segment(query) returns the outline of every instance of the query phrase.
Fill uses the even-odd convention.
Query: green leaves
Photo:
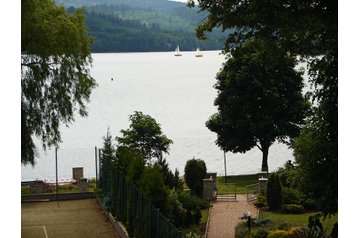
[[[59,128],[61,123],[68,125],[74,120],[74,114],[77,110],[82,117],[87,115],[85,104],[89,100],[92,89],[96,87],[95,81],[89,74],[89,68],[92,62],[90,48],[91,40],[87,35],[87,31],[84,21],[83,10],[79,10],[69,15],[63,7],[57,7],[52,0],[31,0],[22,2],[22,16],[21,23],[22,29],[21,44],[22,48],[21,63],[21,84],[22,90],[21,95],[22,121],[23,131],[27,131],[30,136],[22,138],[22,148],[32,148],[32,134],[40,137],[43,143],[43,147],[57,146],[61,139]],[[33,160],[27,158],[34,158],[34,153],[29,150],[23,150],[22,157],[23,163],[29,162],[33,164]]]
[[[215,105],[218,106],[218,113],[213,115],[206,124],[209,129],[218,134],[217,144],[226,151],[241,152],[246,152],[255,146],[268,147],[277,139],[289,138],[297,136],[304,121],[305,113],[308,107],[307,101],[303,97],[301,93],[303,86],[301,74],[293,69],[295,64],[295,60],[273,44],[269,42],[251,41],[233,51],[232,55],[224,65],[222,69],[217,75],[217,83],[215,87],[218,91],[218,95],[215,101]]]
[[[126,145],[132,149],[137,150],[143,154],[146,158],[147,162],[150,162],[151,158],[162,158],[162,153],[169,153],[169,147],[173,142],[167,136],[162,133],[160,126],[155,120],[155,119],[148,115],[145,115],[141,112],[136,111],[134,114],[129,117],[131,123],[129,129],[125,130],[121,130],[122,137],[117,137],[118,145]]]

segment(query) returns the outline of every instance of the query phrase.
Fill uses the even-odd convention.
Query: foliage
[[[268,233],[267,229],[263,228],[260,228],[252,230],[251,235],[254,238],[266,238],[269,232]]]
[[[228,151],[244,153],[256,146],[263,152],[262,171],[268,171],[267,161],[269,148],[276,140],[287,143],[289,138],[297,136],[303,123],[308,104],[301,93],[303,85],[301,73],[294,70],[296,59],[288,54],[273,42],[253,40],[244,44],[232,51],[231,55],[217,76],[217,82],[214,87],[218,90],[218,95],[213,104],[218,107],[218,113],[214,114],[206,123],[207,127],[218,135],[216,142],[224,151]]]
[[[127,146],[133,150],[137,150],[143,154],[146,158],[146,162],[150,162],[151,158],[162,158],[162,153],[169,153],[169,147],[173,142],[167,136],[163,134],[160,125],[155,120],[155,119],[148,115],[145,115],[141,112],[136,111],[134,114],[129,116],[130,121],[131,123],[129,129],[125,130],[121,130],[122,136],[116,138],[119,144]]]
[[[92,60],[90,53],[91,40],[88,35],[82,8],[69,15],[63,7],[56,6],[52,0],[22,0],[21,5],[21,108],[21,131],[22,135],[21,146],[21,160],[23,164],[35,164],[36,150],[33,140],[33,136],[40,137],[44,149],[53,146],[58,146],[61,139],[59,128],[61,124],[68,126],[74,121],[74,116],[77,111],[82,116],[87,116],[85,104],[89,100],[92,90],[96,85],[95,80],[90,76],[89,71]]]
[[[142,175],[138,183],[139,187],[145,198],[151,200],[157,209],[158,208],[164,215],[168,215],[169,210],[167,209],[169,208],[168,199],[169,194],[168,190],[165,185],[164,182],[162,175],[160,171],[157,167],[145,167]]]
[[[273,230],[275,231],[271,231],[268,235],[267,238],[289,238],[289,231],[281,230]]]
[[[185,233],[185,238],[199,238],[202,237],[198,234],[191,232],[186,234]]]
[[[126,175],[127,175],[129,168],[129,167],[133,160],[144,160],[144,156],[139,152],[135,150],[130,149],[128,146],[117,146],[117,150],[116,148],[114,163],[115,167],[120,169]]]
[[[176,178],[175,177],[171,170],[170,170],[167,162],[165,158],[161,158],[161,157],[155,162],[154,166],[157,166],[160,170],[163,176],[164,181],[165,185],[169,187],[170,189],[174,188],[177,183],[178,185],[178,181],[175,181],[175,179],[179,179],[178,177]]]
[[[185,209],[193,211],[198,208],[203,209],[205,209],[209,207],[209,202],[205,200],[199,198],[190,194],[185,191],[183,191],[178,193],[178,200],[182,205]]]
[[[205,32],[209,32],[215,27],[220,27],[224,30],[229,29],[234,30],[226,40],[225,51],[229,52],[251,40],[265,40],[269,38],[292,55],[297,55],[308,63],[310,84],[315,90],[309,95],[313,103],[313,114],[301,135],[298,143],[294,148],[296,160],[302,169],[302,181],[304,193],[311,193],[314,198],[319,200],[320,208],[325,215],[337,213],[338,207],[338,104],[338,1],[319,1],[309,0],[303,1],[299,0],[287,1],[262,1],[258,0],[248,1],[241,0],[237,1],[225,1],[220,4],[212,0],[190,0],[189,5],[194,7],[195,1],[202,11],[208,11],[209,15],[197,28],[197,35],[205,39]]]
[[[270,209],[273,210],[281,208],[282,202],[282,186],[279,177],[279,175],[275,173],[271,173],[269,177],[267,182],[266,195],[267,202],[269,206]]]
[[[143,156],[138,156],[140,157],[133,157],[128,167],[128,171],[124,172],[126,173],[126,178],[128,181],[129,182],[135,185],[138,185],[139,182],[145,169],[145,162]]]
[[[308,227],[312,229],[312,228],[317,229],[323,230],[323,227],[321,222],[320,221],[321,214],[317,214],[310,216],[308,219]]]
[[[267,206],[267,202],[265,197],[260,195],[259,195],[255,202],[254,201],[254,205],[258,208],[261,208]]]
[[[334,238],[338,238],[338,223],[336,222],[333,227],[331,232],[331,236],[329,237]]]
[[[334,214],[338,208],[338,178],[337,174],[338,170],[338,153],[335,141],[330,139],[328,125],[325,120],[322,120],[321,114],[322,112],[317,112],[316,117],[315,115],[305,129],[304,128],[294,145],[294,154],[300,169],[301,177],[300,189],[306,194],[317,201],[317,203],[324,214]]]
[[[304,212],[304,207],[302,205],[294,204],[284,204],[282,207],[282,211],[283,213],[294,214],[300,214]]]
[[[200,159],[196,159],[194,158],[192,159],[187,161],[185,166],[184,173],[185,171],[184,178],[186,183],[190,189],[191,193],[201,198],[203,194],[203,179],[205,178],[206,172],[206,165],[204,161]]]
[[[301,201],[300,198],[302,197],[299,193],[299,191],[295,189],[289,188],[282,186],[282,200],[283,204],[297,204]]]
[[[297,189],[299,185],[300,181],[300,173],[297,167],[290,161],[292,160],[288,160],[285,164],[283,168],[279,168],[276,172],[280,175],[280,179],[283,186],[288,188]]]
[[[100,171],[99,184],[99,188],[103,190],[103,192],[104,196],[110,195],[109,194],[109,190],[111,182],[110,180],[112,179],[111,174],[111,165],[114,159],[115,155],[114,156],[115,151],[112,142],[112,137],[110,133],[109,129],[107,129],[107,133],[105,137],[103,137],[103,148],[101,149],[100,158]]]
[[[205,17],[206,13],[198,13],[197,9],[188,9],[184,3],[164,1],[137,1],[100,1],[96,4],[85,2],[64,2],[66,6],[70,6],[67,11],[71,12],[74,11],[75,7],[86,6],[87,23],[89,30],[89,34],[95,38],[93,49],[94,52],[131,52],[154,51],[173,51],[178,44],[184,50],[193,50],[197,47],[207,50],[215,50],[220,49],[227,34],[222,32],[218,29],[214,29],[209,35],[208,39],[204,41],[196,38],[195,33],[195,25],[199,23]]]

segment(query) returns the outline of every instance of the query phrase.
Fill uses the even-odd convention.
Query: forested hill
[[[198,40],[195,35],[195,26],[206,17],[203,13],[198,13],[198,9],[190,9],[183,3],[164,0],[69,0],[57,0],[57,5],[64,5],[71,12],[76,8],[84,6],[86,9],[87,23],[89,30],[89,35],[94,36],[93,52],[135,52],[158,51],[173,51],[178,44],[182,50],[194,50],[198,47],[204,50],[217,50],[222,48],[226,34],[216,29],[209,35],[207,40]]]

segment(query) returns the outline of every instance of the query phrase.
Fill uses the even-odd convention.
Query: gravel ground
[[[208,231],[208,238],[235,238],[235,227],[240,221],[242,223],[241,218],[245,213],[250,212],[256,218],[258,214],[258,209],[251,203],[247,203],[245,195],[237,195],[236,201],[216,201],[213,205],[211,209]]]

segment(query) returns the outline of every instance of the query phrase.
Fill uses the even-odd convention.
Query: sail
[[[195,55],[195,57],[202,57],[203,56],[199,48],[197,48]]]
[[[179,46],[177,46],[175,50],[174,56],[182,56],[182,54],[180,52]]]

